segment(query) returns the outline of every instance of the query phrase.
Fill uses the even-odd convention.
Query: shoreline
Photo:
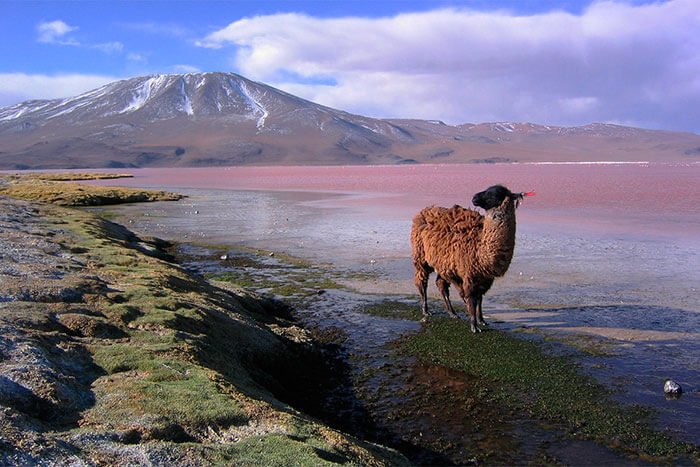
[[[305,465],[320,465],[332,460],[372,465],[407,465],[407,461],[397,452],[350,437],[287,406],[276,396],[309,380],[314,369],[320,370],[319,349],[309,333],[290,322],[282,304],[238,288],[223,290],[185,271],[164,251],[165,242],[136,235],[121,226],[81,211],[11,200],[0,195],[1,216],[0,250],[14,261],[2,264],[0,295],[2,351],[9,357],[0,363],[0,389],[5,407],[0,414],[0,459],[13,464],[80,462],[128,463],[132,462],[229,463],[253,461],[266,464],[292,455]]]
[[[313,266],[314,265],[305,264],[307,265],[305,265],[301,267],[301,271],[294,272],[294,270],[286,269],[283,270],[287,272],[284,274],[289,274],[291,270],[293,273],[293,275],[288,277],[283,275],[282,276],[282,280],[285,280],[285,277],[292,280],[292,282],[301,280],[301,278],[306,277],[300,288],[302,289],[311,287],[311,290],[321,290],[325,292],[321,294],[320,295],[316,293],[315,294],[307,295],[307,297],[311,297],[315,300],[319,297],[323,300],[332,300],[336,299],[340,300],[339,304],[354,296],[354,292],[353,292],[348,295],[348,292],[345,292],[341,289],[336,292],[336,291],[335,287],[332,287],[329,282],[320,282],[320,284],[326,284],[322,286],[321,285],[321,289],[317,289],[318,285],[313,285],[313,282],[305,282],[311,277],[308,277],[311,270],[306,270],[309,268]],[[299,293],[299,287],[291,287],[289,286],[293,284],[283,284],[284,287],[280,290],[284,290],[285,294],[289,294],[293,296],[298,293]],[[207,264],[209,264],[212,260],[217,264],[222,261],[221,260],[220,255],[216,254],[211,258],[207,260]],[[162,310],[157,312],[159,313],[168,312],[168,307],[172,307],[175,306],[175,307],[172,311],[176,313],[176,314],[179,313],[177,306],[170,304],[168,304],[164,311]],[[245,274],[249,275],[253,273],[255,268],[252,269],[254,270],[244,268]],[[265,278],[269,274],[269,270],[268,272],[266,267],[264,268],[263,269],[264,275],[261,277]],[[411,416],[417,416],[422,417],[423,413],[419,411],[412,414],[413,415],[409,414]],[[148,209],[158,209],[157,205],[149,205]],[[453,344],[456,346],[460,346],[461,344],[461,338],[459,341],[455,341]],[[276,256],[278,257],[282,256],[279,250],[276,250]],[[379,371],[378,375],[385,371],[385,370],[380,369],[383,367],[380,367],[378,371]],[[320,311],[327,308],[327,306],[326,306],[319,308],[318,311]],[[365,376],[359,375],[364,378],[372,374],[368,372]],[[391,309],[395,309],[398,305],[391,305]],[[241,277],[240,275],[237,275],[236,277],[240,282]],[[79,252],[75,254],[81,255],[85,253],[83,252]],[[359,300],[366,300],[366,298],[362,298],[362,296],[360,296]],[[201,217],[197,217],[199,223],[200,221],[201,223]],[[313,310],[315,309],[312,305],[312,313],[316,313]],[[169,367],[174,365],[172,363],[168,363]],[[85,247],[80,246],[76,246],[76,248],[83,248]],[[617,458],[615,459],[622,460],[623,458],[614,457]],[[156,297],[154,300],[157,302],[159,299]],[[607,454],[601,454],[603,457],[607,456]],[[366,373],[364,370],[360,373],[364,374]],[[509,295],[505,294],[504,293],[504,297],[507,297]],[[359,299],[355,296],[354,300],[358,300]],[[177,436],[177,434],[173,435],[166,435],[169,436]],[[452,378],[456,377],[453,373]],[[160,217],[160,221],[164,220]],[[344,273],[341,272],[341,277]],[[299,273],[303,274],[300,277]],[[312,276],[318,273],[313,273]],[[496,334],[493,335],[500,335],[500,333]],[[329,303],[327,302],[320,302],[323,303]],[[693,396],[689,394],[688,396]],[[694,455],[697,456],[697,453]],[[460,454],[455,454],[458,455],[462,455]],[[172,206],[174,205],[170,205],[168,206]],[[77,250],[75,251],[79,251],[81,250]],[[367,318],[363,318],[361,319],[365,319]],[[127,332],[131,332],[129,331],[127,330]],[[120,370],[120,372],[122,371],[124,370]],[[691,402],[693,401],[689,401],[687,402]],[[659,448],[655,448],[653,449],[657,449]],[[662,449],[666,449],[668,448],[664,448]],[[689,453],[692,451],[688,451]],[[386,297],[385,295],[382,296]],[[382,299],[385,300],[386,298]],[[387,325],[389,324],[384,323]],[[253,283],[255,283],[254,280]],[[403,298],[406,299],[406,297]],[[432,305],[435,306],[435,304]],[[407,321],[410,322],[410,320]],[[495,431],[494,434],[496,434]],[[306,269],[303,268],[308,268]],[[127,304],[128,306],[128,301]]]

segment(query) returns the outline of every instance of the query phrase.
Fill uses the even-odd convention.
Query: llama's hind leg
[[[447,310],[450,316],[454,318],[458,318],[458,316],[455,312],[451,303],[449,296],[449,282],[444,279],[439,275],[437,275],[436,280],[436,284],[441,294]]]
[[[419,292],[420,298],[421,308],[423,316],[422,321],[425,322],[427,321],[430,315],[428,308],[427,299],[427,288],[429,276],[431,271],[428,269],[419,265],[416,265],[415,278],[415,284]]]

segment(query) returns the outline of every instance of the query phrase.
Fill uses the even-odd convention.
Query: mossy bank
[[[19,199],[50,203],[62,206],[95,206],[111,204],[157,201],[174,201],[184,198],[179,194],[165,191],[136,189],[120,187],[108,187],[87,185],[73,182],[78,181],[132,177],[127,174],[93,173],[24,173],[11,175],[0,175],[0,195],[4,195]]]
[[[499,406],[504,411],[526,414],[544,423],[559,427],[572,439],[590,440],[624,453],[634,459],[663,463],[700,463],[700,452],[696,446],[676,441],[667,435],[654,430],[653,412],[638,406],[627,406],[613,400],[612,393],[583,372],[569,357],[555,354],[547,344],[540,344],[494,329],[475,335],[471,334],[466,323],[446,318],[436,318],[418,334],[405,337],[398,347],[400,351],[414,356],[426,364],[435,365],[458,371],[471,380],[476,380],[481,388],[477,396],[479,403]]]
[[[291,458],[298,465],[354,464],[359,465],[396,465],[406,461],[393,451],[350,437],[308,417],[283,401],[285,392],[309,371],[306,364],[315,352],[312,336],[289,320],[284,306],[241,289],[225,290],[187,272],[170,260],[161,241],[137,236],[125,228],[85,212],[48,205],[14,201],[0,196],[2,232],[0,243],[4,258],[0,274],[0,320],[3,360],[0,366],[0,390],[3,400],[0,422],[2,464],[189,464],[287,465]]]

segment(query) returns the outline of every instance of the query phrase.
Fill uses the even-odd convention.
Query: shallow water
[[[291,285],[301,293],[277,297],[292,303],[295,316],[307,329],[321,329],[334,338],[331,342],[340,346],[340,362],[331,357],[336,379],[321,393],[314,393],[309,406],[301,406],[302,410],[311,410],[313,415],[352,435],[397,449],[416,465],[457,465],[486,463],[500,465],[539,463],[544,459],[555,460],[566,465],[580,463],[580,452],[584,450],[591,465],[641,465],[617,452],[589,441],[571,440],[566,436],[564,427],[544,424],[527,414],[513,410],[505,413],[500,404],[484,399],[480,382],[453,370],[439,366],[419,363],[413,358],[394,350],[398,338],[421,329],[417,316],[412,320],[374,316],[365,309],[382,303],[389,311],[414,306],[414,300],[401,295],[371,294],[336,288],[322,289],[302,282],[309,277],[326,277],[329,272],[314,266],[296,266],[274,256],[221,247],[204,247],[181,242],[176,254],[185,267],[198,274],[243,274],[253,290],[266,294],[274,294],[275,285]]]
[[[123,223],[140,232],[178,241],[228,245],[241,245],[286,252],[342,270],[372,272],[376,276],[353,283],[362,292],[414,295],[408,238],[411,215],[426,204],[466,204],[473,193],[499,181],[513,189],[538,191],[519,210],[516,254],[507,275],[496,282],[484,301],[485,315],[500,322],[495,327],[524,328],[553,335],[586,334],[602,337],[608,350],[605,357],[581,354],[577,357],[590,372],[616,390],[623,401],[650,405],[660,410],[660,424],[685,440],[700,444],[700,300],[698,293],[700,270],[700,164],[685,165],[563,166],[457,166],[285,168],[149,169],[135,171],[135,179],[111,180],[107,183],[172,189],[190,195],[184,202],[112,207]],[[680,400],[666,401],[662,389],[666,377],[679,381],[686,391]],[[387,339],[403,331],[405,324],[392,320],[379,326]],[[347,328],[361,327],[363,323],[346,322]]]

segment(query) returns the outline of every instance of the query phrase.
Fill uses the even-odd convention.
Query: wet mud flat
[[[308,381],[307,394],[286,394],[287,398],[309,413],[352,435],[395,448],[415,463],[421,465],[460,465],[478,463],[552,463],[579,464],[582,449],[592,464],[638,465],[642,461],[635,455],[612,449],[579,436],[567,424],[544,420],[523,406],[504,404],[493,381],[421,359],[402,350],[404,338],[426,329],[420,323],[414,298],[401,294],[369,294],[356,291],[341,285],[345,279],[364,279],[356,273],[343,273],[267,250],[203,246],[179,244],[175,253],[185,267],[216,282],[244,283],[246,287],[288,303],[296,319],[325,343],[331,379],[326,371],[321,377],[326,381]],[[464,339],[477,339],[481,336],[464,335]],[[450,321],[439,313],[437,320]]]

